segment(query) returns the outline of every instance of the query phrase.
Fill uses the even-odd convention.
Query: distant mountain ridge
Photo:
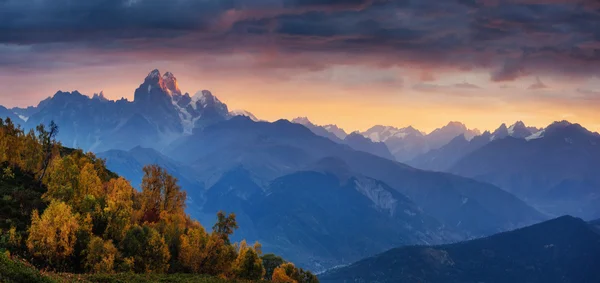
[[[459,135],[464,135],[468,140],[480,134],[478,130],[474,129],[469,129],[463,124],[459,122],[449,122],[448,124],[427,134],[416,129],[411,126],[404,128],[397,128],[389,126],[385,126],[379,125],[372,127],[366,131],[360,134],[376,142],[384,142],[396,159],[401,162],[406,162],[420,155],[436,149],[446,144]]]
[[[597,168],[600,168],[600,134],[589,131],[578,124],[572,124],[566,121],[560,121],[552,124],[540,131],[524,139],[510,137],[493,141],[468,154],[453,165],[448,171],[463,176],[494,184],[514,194],[552,215],[570,214],[587,219],[600,218],[600,175]]]
[[[470,241],[447,245],[435,246],[414,246],[397,248],[341,268],[334,269],[319,276],[321,282],[440,282],[529,282],[533,283],[574,282],[600,282],[600,236],[591,225],[579,219],[565,216],[520,229]]]
[[[366,152],[385,158],[392,160],[396,160],[390,152],[385,143],[377,141],[373,141],[370,139],[363,137],[360,133],[356,132],[348,134],[342,129],[334,125],[319,126],[314,124],[306,117],[299,117],[291,120],[292,123],[300,124],[306,127],[314,133],[314,134],[325,137],[337,143],[345,144],[354,149]]]
[[[405,163],[415,167],[427,170],[442,171],[446,171],[462,158],[468,154],[482,147],[493,140],[499,140],[508,137],[523,139],[531,136],[540,130],[533,127],[527,127],[522,121],[518,121],[508,127],[503,123],[494,132],[485,131],[482,135],[477,135],[469,139],[463,134],[457,136],[448,143],[437,149],[433,149],[414,158]]]

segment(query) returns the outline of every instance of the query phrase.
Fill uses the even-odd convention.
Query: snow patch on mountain
[[[247,117],[256,122],[256,121],[260,121],[254,114],[246,110],[241,109],[237,109],[229,112],[230,116],[243,116]]]
[[[364,179],[360,180],[355,180],[356,190],[368,198],[374,203],[376,207],[384,211],[388,211],[391,217],[394,215],[397,207],[398,200],[394,198],[392,194],[376,181],[371,179]]]
[[[536,139],[543,138],[544,136],[545,130],[541,130],[525,138],[527,141]]]
[[[21,119],[26,122],[28,121],[29,117],[28,117],[18,114],[15,113],[15,115],[16,115]]]

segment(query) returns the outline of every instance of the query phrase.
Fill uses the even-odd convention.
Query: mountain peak
[[[240,109],[236,109],[229,112],[229,113],[232,117],[239,116],[244,116],[249,118],[253,121],[258,122],[256,121],[260,121],[254,114],[246,110]]]
[[[180,95],[182,94],[180,89],[179,89],[177,80],[173,73],[167,71],[162,77],[163,81],[164,81],[164,85],[168,91],[172,95]]]
[[[161,74],[158,69],[153,69],[147,76],[142,84],[136,90],[134,94],[134,101],[154,101],[157,99],[165,101],[170,103],[171,97],[171,91],[169,91]]]
[[[509,132],[508,128],[505,123],[502,123],[492,134],[491,140],[496,140],[504,138],[508,136],[509,136]]]
[[[200,106],[205,107],[209,104],[214,103],[221,103],[219,99],[214,96],[210,91],[206,90],[201,90],[203,91],[198,91],[192,98],[192,105],[194,106],[198,104],[199,102]]]
[[[558,121],[551,124],[544,130],[544,136],[558,136],[572,138],[576,136],[585,137],[591,136],[596,137],[600,136],[598,134],[590,131],[577,123],[571,123],[565,120],[561,121]]]
[[[509,135],[516,138],[525,138],[533,134],[536,131],[532,131],[532,129],[527,127],[522,121],[517,121],[507,129]]]
[[[450,127],[459,127],[464,128],[462,127],[466,128],[466,127],[463,123],[456,121],[451,121],[445,126]]]
[[[561,120],[563,121],[556,121],[552,123],[547,127],[548,129],[553,128],[564,128],[568,126],[572,125],[572,123],[566,120]]]
[[[516,121],[513,125],[510,126],[513,127],[526,127],[524,123],[525,122],[518,120],[520,121]]]
[[[323,128],[332,133],[338,138],[343,140],[347,135],[347,134],[344,129],[341,128],[334,124],[331,124],[323,126]]]
[[[105,96],[103,92],[103,91],[98,92],[100,93],[94,93],[92,99],[92,100],[107,101],[109,100],[105,97]]]
[[[161,74],[159,70],[157,69],[152,70],[147,76],[146,79],[151,79],[160,78],[161,76]]]
[[[306,117],[298,117],[291,120],[292,124],[293,123],[305,125],[313,125],[313,123]]]

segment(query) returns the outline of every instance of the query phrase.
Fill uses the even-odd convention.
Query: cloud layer
[[[549,73],[580,77],[597,75],[600,70],[600,6],[597,1],[541,0],[504,1],[484,0],[411,0],[260,0],[252,1],[230,0],[96,0],[80,1],[58,0],[2,0],[0,4],[0,49],[9,50],[0,54],[0,64],[36,65],[29,55],[40,56],[46,53],[67,52],[72,50],[110,54],[126,53],[171,54],[175,52],[180,56],[197,53],[216,54],[242,52],[261,57],[265,67],[292,68],[316,68],[334,64],[408,65],[425,69],[481,69],[489,72],[491,81],[511,81],[525,75]],[[268,54],[276,53],[282,56],[319,58],[318,65],[304,59],[269,65]],[[65,58],[67,64],[78,58]],[[296,64],[299,60],[307,64]]]

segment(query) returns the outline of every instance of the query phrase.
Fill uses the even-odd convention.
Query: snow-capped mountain
[[[447,171],[460,175],[473,178],[494,184],[518,196],[536,206],[541,210],[553,215],[559,215],[568,214],[589,219],[600,217],[600,212],[597,208],[600,203],[600,175],[597,170],[600,166],[600,135],[590,131],[578,124],[573,124],[566,121],[559,121],[551,124],[543,130],[525,139],[512,137],[495,140],[476,150],[466,155],[457,162]]]
[[[300,124],[306,127],[310,130],[317,135],[325,137],[329,139],[338,143],[343,143],[343,138],[339,138],[335,133],[331,132],[325,128],[326,127],[316,125],[310,121],[307,117],[298,117],[291,120],[292,123]]]
[[[58,91],[55,95],[44,100],[34,107],[12,109],[13,115],[20,118],[20,123],[30,128],[42,123],[46,124],[53,120],[59,125],[61,133],[59,137],[65,146],[80,147],[86,150],[130,149],[136,146],[154,147],[159,149],[182,135],[189,135],[195,130],[231,117],[226,105],[209,91],[205,90],[197,92],[193,97],[179,89],[177,78],[170,72],[161,74],[159,70],[152,70],[135,91],[133,102],[123,99],[115,101],[107,99],[102,91],[90,97],[82,94],[77,91],[69,92]]]
[[[334,124],[328,124],[330,125],[326,125],[322,126],[324,129],[332,133],[336,136],[341,139],[345,139],[348,134],[347,134],[345,130],[341,128]]]
[[[345,144],[356,150],[366,152],[392,160],[394,160],[393,156],[390,152],[386,144],[382,142],[376,142],[362,136],[360,133],[356,132],[348,134],[342,129],[334,125],[320,126],[314,124],[306,117],[297,117],[290,122],[300,124],[311,130],[315,134],[329,139],[337,143]],[[343,135],[343,139],[339,137]]]
[[[439,171],[443,171],[447,170],[463,157],[472,152],[495,140],[500,140],[509,137],[520,139],[524,139],[533,135],[534,127],[527,127],[522,121],[518,121],[508,127],[503,122],[497,129],[492,132],[486,131],[481,135],[477,135],[470,139],[467,139],[464,134],[458,136],[445,145],[438,149],[434,149],[430,151],[417,156],[413,159],[406,162],[410,165],[421,169]]]
[[[459,135],[464,134],[467,140],[471,140],[475,136],[480,135],[479,130],[475,129],[468,129],[462,122],[451,121],[446,126],[436,129],[427,135],[428,142],[431,149],[436,149],[446,144],[453,139]]]
[[[411,126],[403,128],[398,128],[390,126],[377,125],[370,128],[366,131],[361,134],[367,137],[376,142],[384,142],[391,138],[398,138],[403,139],[409,136],[424,136],[425,134],[416,129]]]
[[[403,128],[399,128],[388,126],[376,125],[361,133],[364,136],[375,142],[381,142],[385,143],[396,160],[403,162],[412,158],[417,155],[428,151],[429,149],[424,133],[416,129],[411,126]]]
[[[512,125],[507,129],[510,136],[517,138],[525,138],[533,134],[534,133],[538,130],[534,127],[527,127],[522,121],[518,121]]]
[[[403,128],[399,128],[388,126],[377,125],[362,133],[366,137],[374,141],[380,141],[386,144],[396,159],[401,162],[406,162],[420,155],[441,147],[446,144],[459,135],[463,135],[469,140],[475,136],[479,135],[479,131],[475,129],[469,129],[463,124],[459,122],[449,122],[446,126],[436,129],[427,135],[411,126]]]
[[[237,110],[232,110],[228,113],[231,117],[236,116],[244,116],[249,118],[253,121],[258,122],[256,121],[260,121],[254,114],[246,110],[240,109],[235,109]]]

